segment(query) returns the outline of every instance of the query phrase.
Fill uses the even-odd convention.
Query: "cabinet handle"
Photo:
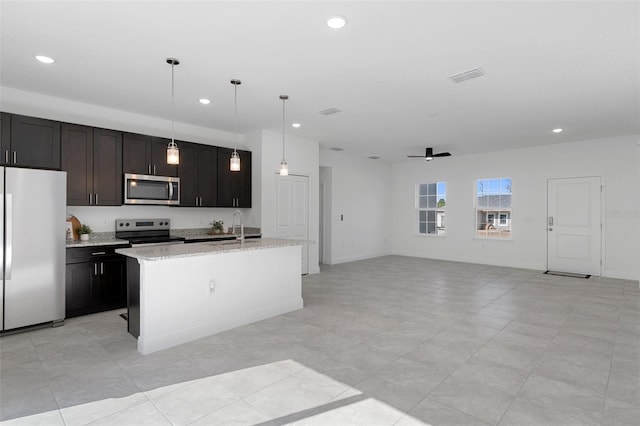
[[[8,164],[9,164],[9,150],[6,150],[5,153],[5,163]]]
[[[13,163],[16,164],[17,164],[17,151],[13,151]]]
[[[93,194],[95,195],[95,205],[98,205],[98,195],[97,193]]]
[[[153,165],[153,175],[156,175],[156,165]]]
[[[106,255],[106,251],[101,251],[99,252],[92,252],[91,255]]]
[[[104,273],[104,264],[102,261],[100,264],[100,274],[103,275]]]
[[[96,262],[94,265],[94,275],[96,275],[97,277],[98,273],[97,266],[98,266]]]
[[[202,204],[202,197],[199,197],[199,205],[201,208]]]
[[[89,193],[89,205],[92,205],[93,203],[93,197],[92,199],[93,194],[91,193]]]
[[[151,164],[148,164],[148,174],[151,175]]]

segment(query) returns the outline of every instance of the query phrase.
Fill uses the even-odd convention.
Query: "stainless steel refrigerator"
[[[65,319],[65,244],[66,198],[66,172],[0,167],[0,197],[2,209],[0,209],[2,274],[1,302],[2,332],[28,326],[51,322],[58,324]]]

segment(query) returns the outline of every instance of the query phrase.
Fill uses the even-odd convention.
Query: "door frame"
[[[604,226],[605,200],[605,180],[604,176],[591,175],[589,176],[574,176],[552,177],[547,178],[546,193],[546,215],[544,223],[545,223],[546,237],[546,269],[549,270],[549,242],[548,219],[550,215],[549,206],[549,185],[551,180],[572,179],[577,179],[598,178],[600,182],[600,259],[598,272],[598,276],[603,276],[603,270],[605,270],[605,237],[606,227]]]

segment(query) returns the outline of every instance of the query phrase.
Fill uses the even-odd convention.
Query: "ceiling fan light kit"
[[[425,149],[425,155],[423,156],[409,155],[406,157],[411,158],[423,158],[428,162],[433,160],[434,158],[439,157],[447,157],[452,155],[448,152],[444,152],[435,154],[433,152],[433,148],[429,147]]]

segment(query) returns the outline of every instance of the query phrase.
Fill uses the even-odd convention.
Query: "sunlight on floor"
[[[406,426],[430,426],[374,398],[367,397],[360,391],[292,360],[288,359],[194,380],[182,382],[137,393],[121,398],[108,398],[81,405],[72,406],[6,421],[5,425],[28,425],[41,424],[52,425],[85,424],[96,421],[100,424],[132,425],[141,423],[158,425],[182,424],[217,425],[226,423],[253,425],[269,422],[280,424],[323,425],[333,424],[348,425],[399,424]]]

